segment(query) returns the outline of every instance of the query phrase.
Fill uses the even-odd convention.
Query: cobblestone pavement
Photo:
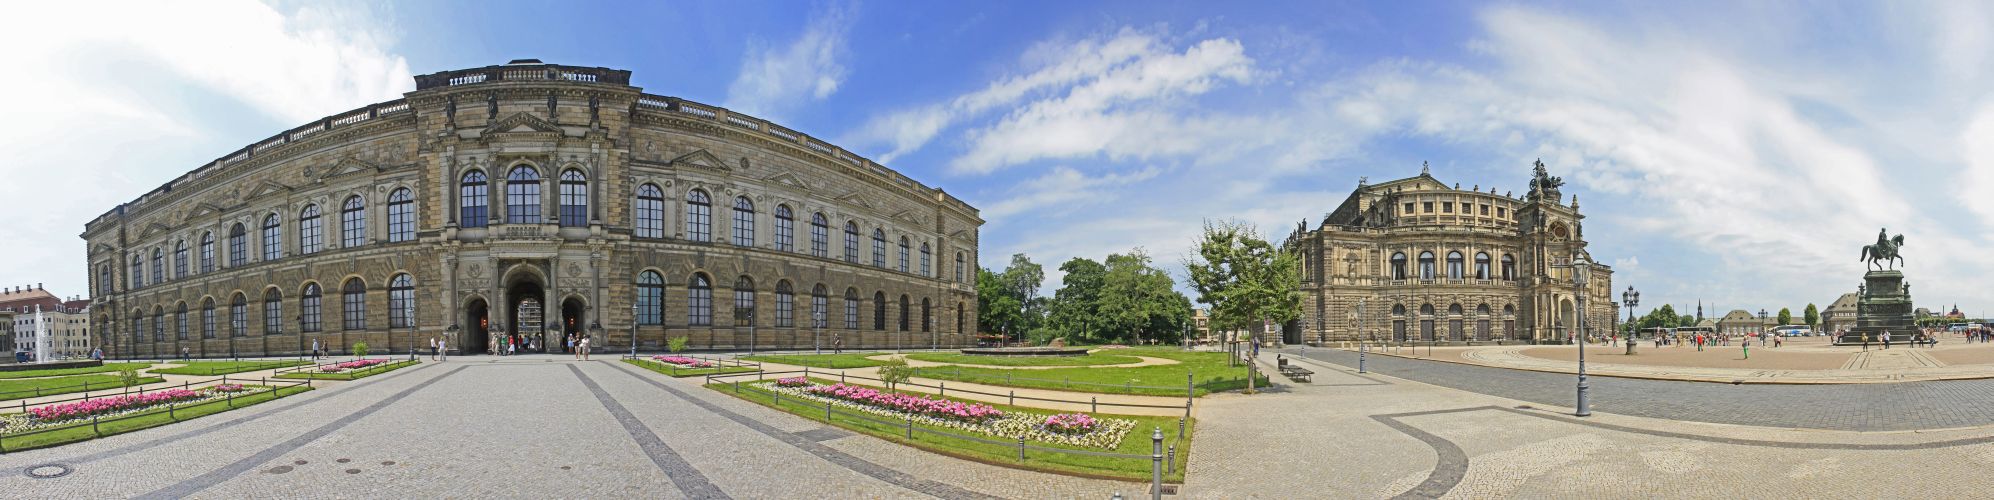
[[[401,497],[882,498],[1098,497],[1144,490],[1142,485],[1041,474],[954,459],[840,431],[698,387],[699,378],[675,380],[612,361],[574,362],[559,356],[523,356],[508,358],[453,358],[192,421],[61,447],[0,455],[0,490],[15,498],[376,498]],[[61,464],[72,472],[49,480],[26,474],[43,464]]]

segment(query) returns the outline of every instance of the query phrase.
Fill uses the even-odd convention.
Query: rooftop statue
[[[1890,237],[1887,232],[1887,228],[1883,228],[1879,233],[1876,244],[1863,246],[1861,260],[1867,261],[1869,267],[1881,269],[1876,263],[1880,261],[1894,269],[1894,265],[1904,261],[1898,251],[1904,244],[1904,237],[1900,234],[1894,237]]]
[[[1534,164],[1533,178],[1530,183],[1530,200],[1545,199],[1556,200],[1561,197],[1558,188],[1565,184],[1561,177],[1550,176],[1541,160],[1539,158]]]

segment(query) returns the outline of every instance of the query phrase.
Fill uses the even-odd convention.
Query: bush
[[[368,345],[364,342],[357,342],[352,345],[352,351],[356,357],[366,357],[368,353]]]
[[[904,358],[894,357],[878,368],[879,377],[889,391],[894,390],[896,386],[909,380],[914,372]]]
[[[132,387],[138,385],[140,379],[138,371],[135,367],[126,366],[120,369],[119,374],[121,382],[124,387]]]
[[[687,347],[688,339],[687,337],[682,336],[669,339],[668,344],[669,351],[673,353],[677,353],[685,351]]]

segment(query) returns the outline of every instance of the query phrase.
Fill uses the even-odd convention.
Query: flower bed
[[[660,362],[675,365],[685,368],[713,368],[718,366],[713,362],[678,356],[655,356],[651,359]]]
[[[783,387],[805,387],[811,385],[807,378],[803,377],[794,377],[790,378],[777,379],[776,383],[777,385]]]
[[[247,390],[243,384],[221,384],[205,389],[212,392],[231,393],[239,393]]]
[[[1099,421],[1086,414],[1078,413],[1067,413],[1047,416],[1043,424],[1047,431],[1063,434],[1072,435],[1086,434],[1094,431],[1099,425]]]
[[[224,384],[195,390],[168,389],[140,394],[101,397],[74,402],[31,408],[25,413],[0,415],[0,433],[16,433],[88,420],[93,417],[104,418],[151,410],[170,404],[189,404],[233,395],[240,396],[270,390],[270,387]]]
[[[361,359],[328,365],[322,365],[318,367],[320,372],[333,373],[341,372],[346,370],[364,368],[387,363],[390,361],[383,359]]]
[[[1137,422],[1128,419],[1084,417],[1094,425],[1082,432],[1053,430],[1048,426],[1049,416],[1019,412],[1005,412],[986,405],[912,395],[883,393],[871,388],[839,384],[823,385],[785,386],[779,381],[760,383],[767,390],[799,398],[823,402],[898,419],[910,418],[920,423],[1006,438],[1114,450]]]

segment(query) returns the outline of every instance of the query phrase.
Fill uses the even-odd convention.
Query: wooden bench
[[[1312,371],[1298,366],[1289,364],[1285,357],[1277,356],[1277,368],[1280,373],[1293,381],[1305,383],[1311,383]]]

